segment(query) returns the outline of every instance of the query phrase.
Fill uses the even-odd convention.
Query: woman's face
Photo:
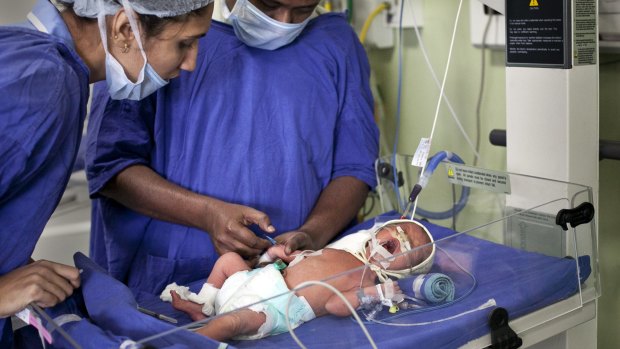
[[[200,16],[196,15],[189,16],[187,21],[178,23],[172,22],[166,25],[163,30],[159,35],[147,39],[145,43],[145,50],[148,62],[153,68],[162,78],[167,79],[175,78],[179,75],[181,70],[192,71],[195,69],[198,49],[198,40],[205,35],[210,26],[213,9],[213,4],[209,4],[207,11],[203,11]]]
[[[141,30],[141,39],[148,62],[160,77],[167,80],[177,77],[181,70],[191,71],[195,69],[198,47],[198,40],[205,35],[210,26],[213,9],[213,4],[209,4],[204,11],[188,16],[186,21],[175,22],[171,21],[166,23],[161,31],[157,35],[146,37]],[[144,60],[128,20],[124,11],[119,11],[113,20],[114,36],[108,37],[110,49],[113,55],[123,67],[128,78],[132,81],[136,81],[140,72],[144,65]]]

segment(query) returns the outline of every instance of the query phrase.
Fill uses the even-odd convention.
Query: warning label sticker
[[[494,192],[510,194],[510,184],[509,177],[507,173],[458,164],[450,163],[446,165],[448,175],[448,179],[451,183],[469,187],[483,189]]]

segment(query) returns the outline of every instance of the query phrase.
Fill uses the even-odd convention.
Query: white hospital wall
[[[599,163],[600,176],[599,191],[599,227],[600,265],[602,284],[602,296],[599,300],[598,335],[598,349],[615,349],[620,341],[617,318],[620,313],[620,275],[617,271],[620,266],[620,236],[617,232],[620,221],[620,161],[605,160]],[[413,154],[421,137],[429,137],[437,101],[438,92],[424,63],[419,44],[412,30],[404,30],[402,112],[400,134],[398,152]],[[472,46],[469,29],[469,0],[465,0],[463,7],[446,88],[446,93],[469,134],[473,136],[475,129],[475,114],[480,78],[481,51]],[[506,165],[505,148],[489,145],[488,136],[490,129],[506,129],[504,51],[493,51],[486,54],[487,65],[482,115],[481,150],[482,159],[481,166],[505,171]],[[458,1],[424,0],[424,26],[422,34],[430,58],[439,77],[443,77]],[[610,140],[620,140],[620,64],[600,65],[600,138]],[[388,132],[384,135],[392,145],[396,110],[398,53],[396,49],[369,51],[370,62],[378,80],[380,92],[384,99],[387,119],[384,123]],[[442,149],[455,150],[469,163],[473,162],[473,154],[453,122],[446,107],[442,105],[438,124],[433,141],[431,153]],[[601,57],[601,62],[618,60],[620,56],[616,54]]]
[[[608,160],[600,161],[599,172],[600,179],[599,188],[599,230],[600,274],[603,290],[602,296],[599,300],[598,337],[599,349],[606,349],[617,348],[620,341],[620,333],[618,329],[618,314],[620,314],[620,267],[620,236],[618,232],[620,225],[620,167],[620,161]],[[600,138],[607,140],[620,140],[620,63],[605,64],[605,62],[616,61],[620,59],[620,54],[601,54],[600,59]]]
[[[24,20],[26,15],[30,10],[33,5],[37,1],[31,0],[0,0],[0,25],[10,24],[11,23],[20,22]]]

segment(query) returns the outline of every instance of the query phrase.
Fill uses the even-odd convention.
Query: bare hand
[[[258,237],[247,227],[253,224],[257,225],[264,231],[268,233],[275,233],[275,228],[271,225],[269,217],[265,213],[246,206],[222,202],[218,202],[217,206],[213,208],[213,214],[210,218],[211,223],[207,230],[210,234],[212,240],[217,252],[221,255],[227,252],[235,252],[247,258],[252,258],[257,256],[272,245],[269,241]]]
[[[72,294],[74,289],[80,286],[79,270],[73,267],[43,260],[40,260],[16,269],[0,277],[0,317],[7,317],[23,309],[29,304],[33,302],[39,306],[44,307],[51,307],[63,301]]]
[[[277,242],[285,246],[284,251],[285,254],[290,255],[294,252],[298,250],[315,250],[316,248],[313,243],[312,238],[307,233],[300,231],[292,231],[279,235],[276,239]]]
[[[295,259],[299,253],[303,251],[297,250],[292,252],[288,254],[285,252],[285,245],[278,244],[271,247],[265,252],[269,257],[269,262],[266,262],[266,264],[270,263],[280,258],[283,262],[289,263]]]

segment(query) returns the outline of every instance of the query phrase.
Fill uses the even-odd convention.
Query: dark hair
[[[154,15],[147,15],[139,14],[139,20],[143,27],[144,31],[143,35],[147,37],[154,37],[162,33],[166,26],[171,23],[183,23],[188,21],[190,17],[197,16],[203,16],[207,8],[206,6],[201,8],[197,9],[185,14],[172,17],[166,17],[162,18]]]
[[[148,37],[154,37],[162,33],[166,26],[171,23],[183,23],[189,20],[190,17],[195,16],[202,16],[207,8],[205,5],[204,7],[197,9],[185,14],[171,17],[159,17],[155,15],[150,15],[138,14],[138,19],[144,29],[143,36]],[[75,14],[73,10],[73,3],[66,2],[62,0],[53,0],[52,3],[60,10],[70,10]],[[93,21],[97,19],[80,17],[76,15],[80,21]],[[121,6],[120,1],[114,0],[116,2]]]

